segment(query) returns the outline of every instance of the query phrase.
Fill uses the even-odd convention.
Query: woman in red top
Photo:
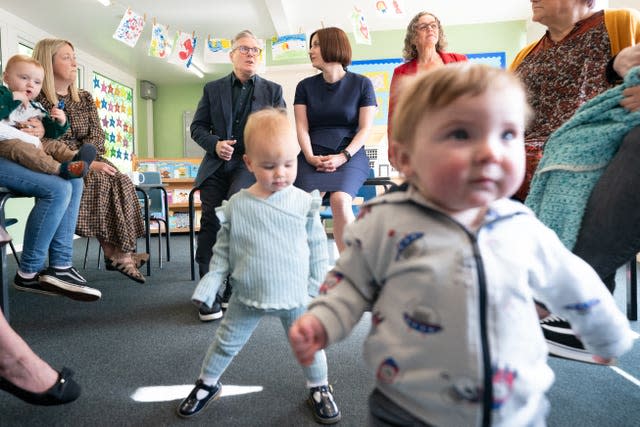
[[[422,11],[414,16],[407,27],[404,43],[403,56],[405,63],[395,68],[391,82],[388,113],[388,132],[389,161],[394,166],[393,151],[390,137],[393,111],[400,87],[400,82],[404,76],[414,75],[419,71],[424,71],[439,67],[452,62],[467,61],[466,55],[445,52],[446,40],[442,26],[438,18],[431,13]]]

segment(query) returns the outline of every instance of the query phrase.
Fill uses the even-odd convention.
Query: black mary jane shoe
[[[203,381],[199,379],[195,384],[195,386],[188,396],[180,404],[177,409],[177,413],[180,417],[187,418],[193,417],[202,411],[211,402],[219,398],[222,388],[222,386],[219,380],[215,386],[209,386],[203,383]],[[208,394],[202,399],[198,399],[197,396],[199,390],[205,390]]]
[[[59,374],[58,379],[54,385],[43,393],[33,393],[16,386],[4,378],[0,377],[0,389],[4,390],[26,402],[35,405],[48,406],[65,404],[76,400],[79,396],[82,388],[70,377],[74,374],[69,368],[63,368]]]

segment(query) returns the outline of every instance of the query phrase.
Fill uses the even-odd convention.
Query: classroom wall
[[[165,85],[158,87],[158,99],[154,101],[153,110],[154,157],[181,157],[183,152],[182,113],[187,110],[194,111],[202,94],[202,88],[206,82],[226,75],[231,69],[230,65],[226,71],[216,75],[206,75],[201,84]],[[485,24],[461,25],[444,27],[448,43],[447,51],[463,53],[475,53],[505,51],[508,64],[526,41],[527,22],[523,20]],[[372,32],[372,46],[358,45],[351,39],[353,50],[353,60],[364,60],[394,58],[400,58],[404,42],[405,30]],[[261,76],[282,84],[289,111],[289,116],[292,117],[293,92],[298,81],[306,75],[311,75],[314,71],[307,61],[283,61],[274,66],[268,63],[267,72]],[[147,130],[144,120],[139,120],[145,115],[139,99],[139,114],[137,122],[138,129],[139,153],[140,157],[149,157],[146,141]]]

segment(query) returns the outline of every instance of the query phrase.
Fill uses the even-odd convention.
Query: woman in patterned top
[[[543,148],[549,136],[572,116],[581,105],[620,82],[632,66],[640,64],[640,13],[630,9],[594,10],[594,0],[532,0],[533,20],[546,26],[547,30],[542,38],[521,50],[510,67],[524,82],[535,116],[525,134],[527,168],[525,181],[515,197],[524,201],[529,190],[529,183],[543,154]],[[594,268],[611,292],[615,289],[615,271],[640,251],[640,194],[637,190],[640,182],[637,165],[640,160],[640,128],[636,128],[625,137],[620,148],[599,179],[589,197],[576,243],[572,250]],[[542,327],[552,354],[578,360],[584,360],[586,350],[572,332],[568,323],[539,307]],[[640,108],[640,87],[625,89],[622,106],[632,111]]]
[[[70,123],[70,129],[59,139],[65,142],[73,149],[77,149],[84,144],[93,144],[97,148],[98,156],[91,166],[90,171],[85,178],[85,185],[75,234],[87,237],[97,237],[104,251],[107,269],[117,270],[136,282],[144,283],[145,279],[137,268],[148,258],[148,254],[134,254],[137,238],[144,235],[144,227],[139,205],[133,184],[127,176],[117,170],[115,166],[105,159],[105,138],[99,120],[95,104],[89,92],[76,88],[77,65],[73,45],[66,40],[54,39],[43,39],[36,44],[33,55],[44,67],[45,73],[42,92],[37,99],[48,109],[64,100],[64,108]]]

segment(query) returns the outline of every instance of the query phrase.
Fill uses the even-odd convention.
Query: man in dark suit
[[[233,48],[230,54],[233,70],[229,75],[206,84],[190,127],[192,139],[206,151],[194,183],[200,190],[201,210],[202,214],[196,254],[200,278],[208,272],[212,251],[220,225],[214,210],[236,192],[255,183],[255,177],[246,169],[242,157],[244,153],[243,134],[248,115],[252,112],[268,107],[285,107],[281,86],[255,75],[261,50],[257,39],[250,31],[246,30],[237,34],[233,41]],[[213,307],[200,307],[199,315],[202,322],[222,318],[221,305],[224,301],[219,297]],[[230,294],[230,286],[226,286],[225,297]]]

